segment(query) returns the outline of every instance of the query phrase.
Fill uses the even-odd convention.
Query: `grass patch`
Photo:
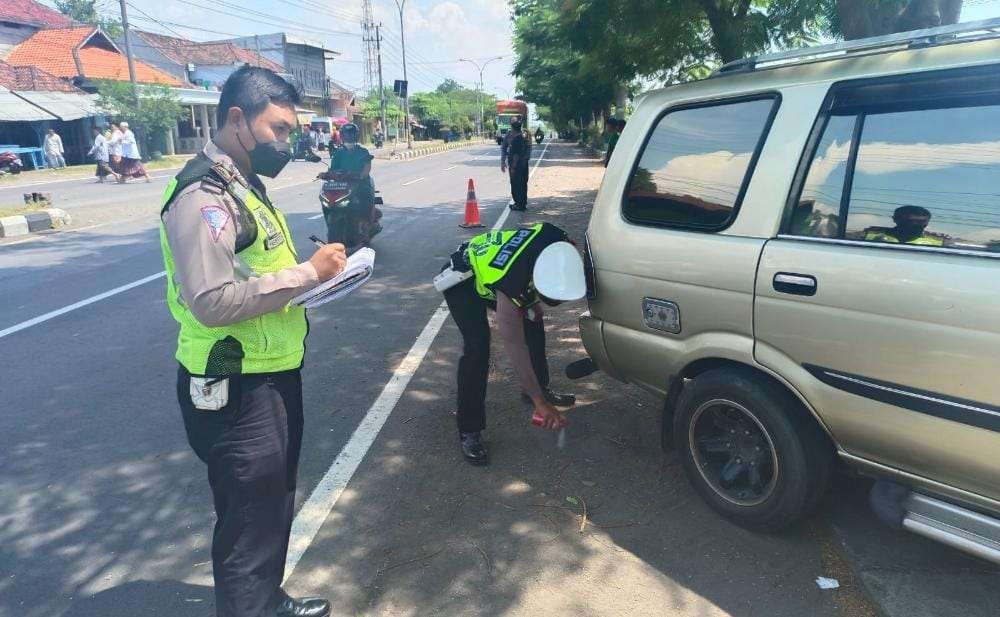
[[[27,213],[41,210],[43,206],[37,205],[28,206],[26,205],[23,204],[19,205],[0,205],[0,217],[5,217],[10,216],[27,214]]]

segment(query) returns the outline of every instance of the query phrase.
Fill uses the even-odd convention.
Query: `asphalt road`
[[[165,307],[161,257],[156,228],[159,197],[170,174],[160,172],[155,182],[106,187],[79,180],[37,187],[54,194],[56,205],[79,210],[96,207],[131,209],[131,219],[0,247],[0,342],[4,359],[0,441],[0,617],[24,617],[90,614],[85,600],[98,592],[140,581],[181,581],[191,584],[211,584],[210,533],[214,518],[203,467],[186,444],[174,393],[176,326]],[[304,378],[307,423],[299,488],[300,503],[312,491],[442,299],[429,283],[446,257],[470,232],[459,229],[468,178],[475,178],[485,223],[491,224],[508,200],[507,178],[498,171],[497,148],[485,145],[404,162],[377,161],[373,174],[385,200],[385,232],[376,239],[378,277],[353,300],[312,311]],[[313,251],[307,236],[324,232],[316,197],[319,185],[308,181],[318,168],[299,162],[272,184],[271,198],[285,211],[302,259]],[[116,615],[169,615],[160,590],[146,590]],[[31,321],[82,302],[82,306],[35,324]],[[94,297],[130,285],[126,290],[94,301]],[[15,187],[0,190],[0,196],[24,191]]]
[[[310,543],[288,583],[292,592],[332,594],[340,614],[585,615],[875,615],[860,588],[873,595],[881,615],[913,617],[996,615],[1000,600],[994,567],[911,535],[883,528],[867,511],[864,482],[840,477],[818,516],[792,532],[775,536],[751,534],[718,518],[692,493],[671,454],[659,452],[657,402],[603,377],[572,386],[582,395],[565,448],[544,432],[528,429],[512,375],[500,365],[492,368],[490,431],[496,462],[485,471],[467,466],[457,456],[452,428],[453,366],[461,341],[448,321],[400,394],[400,402],[332,512],[322,511]],[[212,613],[210,547],[213,516],[204,469],[186,443],[174,392],[176,326],[167,312],[156,226],[160,196],[171,172],[162,171],[149,184],[97,185],[85,179],[37,185],[76,218],[72,230],[0,242],[0,571],[0,617],[205,617]],[[373,173],[386,201],[385,232],[375,240],[379,272],[353,299],[312,311],[304,375],[306,427],[299,486],[300,507],[324,478],[363,419],[381,401],[442,301],[429,281],[455,246],[475,232],[459,230],[468,178],[474,178],[487,227],[502,213],[509,191],[494,146],[476,147],[408,161],[376,161]],[[583,234],[596,181],[582,189],[566,178],[595,164],[569,145],[551,147],[540,167],[542,183],[563,184],[525,216],[557,221],[578,236]],[[285,211],[302,259],[313,251],[307,236],[323,233],[313,178],[319,167],[298,161],[270,185],[273,200]],[[581,355],[573,306],[551,317],[553,371]],[[840,579],[843,589],[832,594],[814,587],[817,574]],[[27,189],[3,187],[0,204]],[[581,520],[575,509],[585,501],[590,510]]]

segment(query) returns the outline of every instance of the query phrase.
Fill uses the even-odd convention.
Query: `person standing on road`
[[[344,246],[333,243],[322,247],[300,264],[283,214],[272,204],[260,176],[276,177],[290,160],[289,135],[296,124],[295,106],[301,102],[296,88],[268,69],[246,66],[233,73],[224,84],[217,109],[218,132],[168,185],[161,214],[161,244],[167,275],[167,305],[179,325],[177,394],[189,444],[207,468],[217,519],[213,535],[212,555],[217,617],[328,617],[331,604],[320,598],[291,599],[281,588],[293,515],[303,424],[301,368],[308,325],[304,308],[288,305],[295,296],[342,271],[347,261]]]
[[[501,152],[501,172],[509,172],[512,201],[511,210],[525,211],[527,207],[527,186],[529,174],[529,164],[531,153],[531,146],[530,139],[522,129],[521,119],[512,120],[510,130],[504,140]]]
[[[122,137],[121,141],[122,149],[122,158],[119,182],[125,183],[128,178],[144,178],[148,184],[151,180],[141,160],[141,156],[138,143],[134,134],[131,130],[127,122],[122,122],[120,126],[122,130]]]
[[[66,167],[63,144],[60,136],[55,133],[54,129],[50,128],[46,131],[46,136],[44,140],[44,152],[48,166],[52,169],[56,169]]]
[[[109,155],[111,169],[117,174],[121,174],[121,169],[123,148],[122,144],[123,134],[118,123],[111,122],[111,134],[108,139]]]
[[[457,416],[460,450],[466,461],[477,466],[488,464],[488,454],[481,435],[485,425],[485,402],[490,356],[490,330],[486,309],[495,310],[497,324],[508,356],[519,378],[523,398],[534,406],[532,423],[546,428],[563,428],[567,419],[555,408],[573,406],[575,396],[555,393],[549,387],[549,372],[546,357],[542,302],[553,306],[564,301],[580,299],[586,292],[582,260],[564,230],[546,222],[532,226],[508,231],[494,231],[479,235],[458,248],[435,281],[435,287],[444,294],[449,310],[463,337],[463,350],[457,373]]]
[[[117,181],[120,177],[111,168],[109,162],[109,155],[108,140],[100,127],[94,125],[93,130],[94,140],[92,147],[88,152],[88,156],[92,157],[96,162],[96,169],[95,173],[98,183],[104,183],[107,176],[112,175]]]

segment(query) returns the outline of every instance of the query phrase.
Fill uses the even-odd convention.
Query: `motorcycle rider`
[[[337,173],[347,173],[349,181],[356,183],[351,196],[350,207],[353,218],[351,229],[357,229],[357,223],[365,218],[372,219],[376,218],[376,210],[374,206],[374,187],[370,174],[373,157],[367,149],[358,143],[359,129],[354,123],[347,123],[340,128],[340,136],[344,145],[332,151],[329,171],[319,174],[317,178],[325,180],[333,179]],[[381,225],[375,221],[372,235],[381,230]]]

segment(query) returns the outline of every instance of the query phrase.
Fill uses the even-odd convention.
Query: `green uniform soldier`
[[[217,518],[213,535],[212,554],[217,616],[221,617],[326,617],[330,604],[319,598],[292,599],[281,589],[293,512],[303,422],[301,376],[307,322],[304,309],[288,306],[294,296],[341,272],[347,259],[342,245],[326,245],[300,265],[284,216],[269,200],[259,175],[275,177],[290,159],[289,134],[296,124],[295,105],[300,101],[295,88],[266,68],[244,67],[232,74],[223,87],[218,108],[218,130],[212,141],[168,184],[161,214],[160,238],[167,274],[167,304],[180,329],[176,355],[178,362],[177,394],[190,446],[207,467]]]

